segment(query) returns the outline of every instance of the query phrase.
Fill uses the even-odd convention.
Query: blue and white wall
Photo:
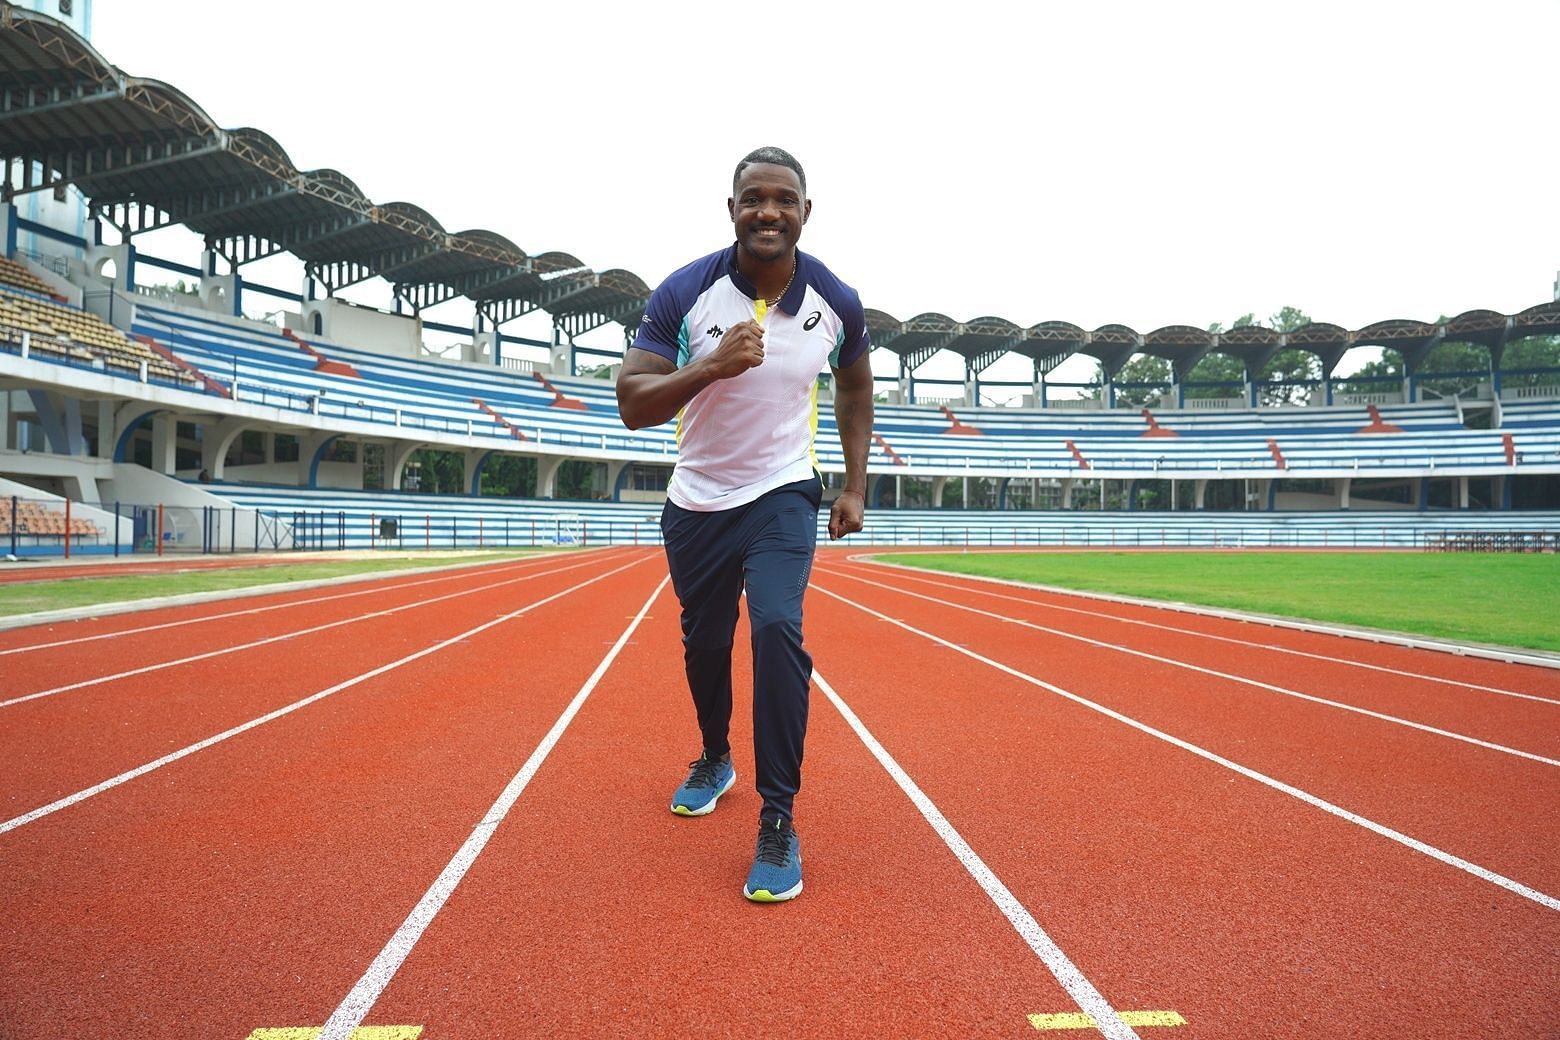
[[[43,190],[17,196],[14,200],[18,216],[68,233],[79,238],[86,238],[87,210],[84,198],[75,187],[67,187],[63,201],[55,198],[53,191]],[[90,42],[94,0],[14,0],[16,6],[33,10],[65,23]],[[26,230],[18,234],[15,246],[23,254],[57,256],[67,255],[80,260],[84,251],[80,248],[74,248],[54,239],[46,239]]]

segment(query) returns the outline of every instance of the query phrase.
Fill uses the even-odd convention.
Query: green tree
[[[1256,324],[1254,312],[1249,312],[1232,321],[1231,329],[1237,329],[1247,327]],[[1209,333],[1217,335],[1227,331],[1221,322],[1213,322],[1206,328]]]
[[[1076,481],[1072,489],[1072,509],[1079,511],[1097,511],[1103,509],[1109,511],[1121,511],[1127,509],[1127,491],[1130,486],[1130,482],[1119,480]]]
[[[1292,405],[1305,404],[1312,390],[1305,383],[1319,379],[1321,374],[1320,358],[1307,351],[1291,348],[1278,351],[1266,364],[1258,377],[1262,385],[1259,391],[1259,402],[1265,405]],[[1278,332],[1287,333],[1311,323],[1311,318],[1298,308],[1286,305],[1268,318],[1268,326]]]
[[[607,497],[607,490],[605,485],[606,463],[571,459],[561,463],[556,473],[554,497],[558,499],[581,500],[593,500]]]
[[[1257,375],[1260,405],[1301,405],[1309,398],[1310,388],[1306,383],[1320,379],[1320,359],[1308,352],[1297,348],[1278,351]],[[1124,406],[1155,407],[1163,403],[1163,387],[1171,384],[1172,367],[1167,360],[1140,353],[1128,361],[1116,375],[1117,403]],[[1211,351],[1201,359],[1188,374],[1185,396],[1189,398],[1225,398],[1237,395],[1247,378],[1245,364],[1235,356]],[[1298,308],[1286,305],[1268,318],[1268,326],[1278,332],[1288,332],[1310,323],[1311,318]],[[1103,396],[1104,366],[1097,363],[1094,380],[1097,385],[1088,396],[1097,400]],[[1238,329],[1256,324],[1254,312],[1249,312],[1233,320],[1231,328]],[[1207,328],[1210,333],[1219,334],[1225,331],[1222,323],[1215,322]],[[1124,387],[1120,384],[1155,384]]]
[[[1184,393],[1186,398],[1207,399],[1237,396],[1245,381],[1245,370],[1243,362],[1230,355],[1211,351],[1197,362],[1188,374],[1187,383]],[[1231,328],[1242,328],[1255,324],[1254,314],[1249,312],[1234,320]],[[1208,326],[1207,332],[1216,335],[1222,334],[1226,330],[1222,323],[1214,322]],[[1199,383],[1224,385],[1190,385]]]
[[[413,452],[408,460],[407,469],[417,473],[417,492],[433,494],[465,494],[467,489],[463,485],[463,461],[461,455],[451,452],[424,448]]]
[[[1560,379],[1560,355],[1560,336],[1544,336],[1540,337],[1527,337],[1508,344],[1502,358],[1501,366],[1503,386],[1555,385]],[[1521,370],[1548,369],[1548,372],[1521,372]],[[1517,370],[1519,374],[1505,374]]]
[[[1206,399],[1239,396],[1245,380],[1245,366],[1239,359],[1227,354],[1211,352],[1197,362],[1188,374],[1184,394],[1186,398]],[[1218,385],[1197,385],[1193,384],[1222,384]],[[1215,325],[1210,331],[1219,327]]]
[[[926,478],[904,477],[899,482],[902,489],[903,501],[894,503],[896,507],[930,508],[932,481]]]
[[[1259,401],[1265,405],[1304,405],[1310,397],[1311,389],[1305,382],[1320,379],[1321,370],[1320,359],[1308,351],[1291,348],[1278,351],[1267,363],[1260,374]]]
[[[1446,397],[1471,394],[1479,384],[1490,381],[1491,354],[1481,345],[1453,341],[1440,343],[1430,351],[1418,373],[1418,382],[1421,392]],[[1560,336],[1542,336],[1519,339],[1508,344],[1501,359],[1502,383],[1504,387],[1554,384],[1560,376]],[[1383,355],[1390,363],[1378,366],[1386,374],[1401,376],[1402,364],[1400,355],[1388,352]],[[1360,374],[1373,374],[1362,369]],[[1518,374],[1506,375],[1514,370]]]
[[[482,470],[480,480],[480,494],[484,496],[523,497],[534,497],[537,472],[537,459],[529,456],[503,455],[494,455],[487,460]]]
[[[1119,406],[1144,407],[1157,407],[1164,396],[1161,386],[1169,384],[1171,377],[1171,365],[1166,359],[1140,353],[1122,366],[1115,378],[1117,386],[1116,401]],[[1095,380],[1098,385],[1090,393],[1092,399],[1100,399],[1104,392],[1104,370],[1102,364],[1096,364]],[[1121,387],[1122,383],[1131,384],[1154,384],[1147,386],[1133,386]]]
[[[1302,311],[1286,304],[1276,313],[1269,317],[1269,327],[1281,333],[1290,332],[1311,323],[1312,319]],[[1245,324],[1254,324],[1251,320],[1252,315],[1247,314]],[[1242,327],[1239,319],[1234,327]]]
[[[1401,355],[1394,351],[1384,351],[1380,359],[1368,362],[1340,383],[1337,390],[1343,393],[1378,393],[1394,390],[1403,378],[1403,365]],[[1388,382],[1388,378],[1396,382]]]
[[[1487,348],[1480,345],[1461,342],[1442,342],[1429,352],[1419,372],[1421,392],[1431,396],[1448,397],[1471,394],[1479,384],[1490,381],[1491,355]]]
[[[1256,376],[1259,386],[1259,404],[1271,406],[1302,404],[1309,398],[1310,388],[1303,384],[1320,378],[1320,360],[1308,351],[1286,348],[1277,352]],[[1244,363],[1231,355],[1214,352],[1204,357],[1189,375],[1188,382],[1245,384],[1246,372]],[[1287,333],[1310,323],[1311,318],[1298,308],[1287,305],[1268,318],[1267,327],[1281,333]],[[1186,397],[1229,397],[1232,386],[1188,387]],[[1257,325],[1252,311],[1233,320],[1231,330]],[[1221,323],[1214,323],[1207,328],[1210,333],[1219,334],[1225,330]]]

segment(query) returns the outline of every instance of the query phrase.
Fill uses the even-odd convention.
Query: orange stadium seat
[[[0,257],[0,283],[8,284],[28,291],[51,296],[57,295],[48,285],[34,275],[24,266],[8,258]]]
[[[4,261],[5,266],[0,266],[0,327],[14,330],[8,337],[13,343],[20,338],[13,332],[23,330],[32,334],[32,349],[41,353],[84,361],[99,359],[109,368],[138,375],[143,362],[149,374],[166,381],[194,385],[197,379],[94,315],[59,302],[41,299],[10,290],[19,289],[29,293],[48,292],[47,287],[14,262]]]

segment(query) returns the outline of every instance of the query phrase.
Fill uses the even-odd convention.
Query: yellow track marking
[[[1028,1016],[1029,1023],[1037,1030],[1095,1029],[1098,1025],[1092,1015],[1079,1012],[1070,1013],[1032,1014]],[[1120,1011],[1119,1016],[1129,1027],[1167,1027],[1186,1025],[1185,1019],[1176,1011]]]
[[[424,1027],[419,1025],[400,1025],[396,1026],[357,1026],[350,1035],[350,1040],[418,1040]],[[323,1033],[323,1027],[277,1027],[273,1028],[256,1028],[246,1040],[316,1040]]]

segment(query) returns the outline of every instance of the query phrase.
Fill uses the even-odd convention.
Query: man
[[[731,654],[740,596],[746,589],[754,670],[753,715],[756,787],[763,801],[754,863],[743,890],[748,899],[765,903],[792,899],[802,891],[800,843],[792,822],[793,799],[799,788],[812,662],[802,643],[802,603],[815,546],[822,487],[813,456],[817,377],[827,363],[835,375],[835,412],[846,463],[845,485],[831,509],[827,532],[833,540],[861,530],[873,407],[868,335],[859,296],[814,258],[796,249],[810,211],[803,170],[794,157],[779,148],[760,148],[737,164],[728,210],[737,236],[734,245],[692,263],[669,276],[652,295],[634,344],[627,352],[616,387],[620,413],[630,430],[678,419],[679,454],[661,520],[669,568],[680,603],[686,673],[704,745],[671,803],[673,813],[704,816],[735,781],[728,737],[732,707]]]

